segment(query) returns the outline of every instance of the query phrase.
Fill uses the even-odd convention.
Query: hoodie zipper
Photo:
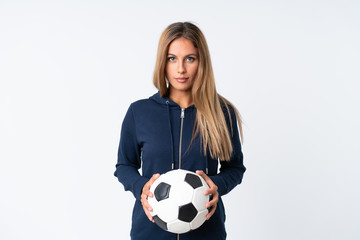
[[[181,155],[182,142],[182,138],[183,126],[183,122],[185,113],[185,109],[183,108],[181,108],[181,113],[180,117],[181,121],[180,128],[180,132],[179,149],[179,169],[181,169],[181,161],[182,153]],[[180,240],[180,236],[181,235],[177,234],[177,240]]]
[[[181,108],[181,112],[180,119],[181,117],[180,133],[179,149],[179,169],[181,169],[181,157],[182,153],[181,155],[182,141],[182,137],[183,127],[184,113],[185,109],[183,108]]]

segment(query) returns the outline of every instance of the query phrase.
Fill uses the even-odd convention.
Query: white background
[[[208,41],[215,73],[218,92],[225,96],[237,106],[245,121],[244,162],[247,169],[242,183],[224,198],[227,215],[228,239],[261,240],[351,240],[360,239],[359,221],[360,217],[359,129],[360,4],[357,0],[235,1],[123,1],[107,0],[79,1],[0,1],[0,239],[72,240],[129,239],[131,209],[134,199],[131,193],[126,192],[114,176],[117,148],[122,120],[129,105],[133,101],[150,96],[157,91],[151,83],[158,40],[165,26],[177,21],[193,21],[202,29]]]

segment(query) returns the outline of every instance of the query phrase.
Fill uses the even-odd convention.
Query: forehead
[[[178,38],[172,41],[169,47],[168,54],[180,55],[197,54],[198,52],[197,48],[194,45],[190,40],[183,37],[179,38]]]

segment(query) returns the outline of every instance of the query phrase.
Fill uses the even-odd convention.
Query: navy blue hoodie
[[[163,230],[148,219],[143,210],[140,200],[143,185],[156,173],[164,173],[179,168],[191,171],[202,170],[206,173],[218,187],[219,201],[214,215],[199,228],[180,235],[179,240],[196,240],[200,239],[215,240],[226,239],[225,222],[225,211],[221,197],[229,192],[242,181],[243,175],[246,170],[243,164],[243,157],[234,110],[230,108],[230,117],[225,107],[223,109],[224,115],[227,122],[229,131],[231,131],[229,118],[231,117],[233,130],[231,139],[234,150],[230,161],[220,161],[211,157],[208,151],[205,157],[201,148],[199,136],[195,137],[193,142],[190,146],[197,108],[193,105],[183,109],[176,103],[165,97],[161,97],[159,92],[148,99],[139,100],[131,104],[123,121],[120,139],[115,175],[124,186],[125,190],[131,191],[136,199],[133,210],[132,219],[131,239],[136,240],[178,240],[178,235]],[[183,120],[183,126],[181,130],[181,120]],[[141,167],[142,175],[138,171]],[[218,171],[218,164],[221,165]]]

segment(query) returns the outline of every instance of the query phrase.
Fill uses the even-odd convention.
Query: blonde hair
[[[233,151],[231,140],[233,134],[233,124],[231,120],[231,115],[229,107],[233,108],[239,127],[241,139],[243,141],[242,121],[238,110],[226,99],[217,93],[210,55],[206,40],[200,29],[195,25],[189,22],[177,22],[168,26],[161,35],[158,46],[157,56],[153,79],[153,83],[159,91],[161,96],[168,96],[169,90],[166,83],[165,70],[169,46],[175,39],[183,37],[191,41],[198,50],[199,58],[199,65],[192,89],[192,98],[197,111],[191,144],[196,134],[200,134],[201,144],[205,155],[208,148],[211,158],[218,158],[221,160],[229,161]],[[229,132],[222,107],[224,105],[229,116],[231,129],[231,133]]]

